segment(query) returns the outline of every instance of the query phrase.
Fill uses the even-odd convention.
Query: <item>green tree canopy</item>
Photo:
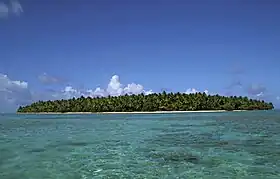
[[[273,104],[258,100],[250,99],[246,97],[238,97],[234,96],[228,97],[217,95],[208,95],[204,93],[185,94],[183,93],[168,93],[165,92],[161,93],[155,93],[148,95],[141,94],[137,95],[112,96],[97,98],[86,97],[74,98],[66,100],[44,101],[39,101],[23,107],[22,106],[18,108],[17,112],[22,113],[58,112],[121,112],[144,111],[187,111],[210,110],[226,110],[230,111],[235,110],[268,110],[274,108]]]

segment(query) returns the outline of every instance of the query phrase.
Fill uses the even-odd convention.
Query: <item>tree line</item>
[[[39,101],[26,106],[20,106],[16,112],[23,113],[57,112],[65,113],[66,112],[123,112],[146,111],[187,111],[210,110],[225,110],[229,111],[236,110],[269,110],[274,108],[273,103],[268,103],[262,100],[250,99],[248,97],[236,96],[231,96],[229,97],[217,95],[208,95],[204,93],[195,93],[191,94],[179,93],[169,93],[164,92],[160,93],[155,93],[147,95],[142,94],[136,95],[113,96],[103,97],[96,97],[94,98],[81,96],[80,98],[65,99],[50,101]]]

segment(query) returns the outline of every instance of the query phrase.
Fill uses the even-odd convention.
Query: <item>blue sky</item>
[[[0,111],[13,110],[20,104],[26,104],[38,100],[56,99],[82,95],[99,95],[149,92],[159,92],[163,90],[178,92],[202,91],[206,90],[211,94],[218,93],[224,95],[241,95],[268,100],[280,107],[280,83],[278,79],[280,75],[280,2],[273,0],[237,0],[231,1],[217,0],[213,1],[199,0],[149,0],[75,0],[67,1],[63,0],[53,1],[38,0],[34,1],[27,0],[15,1],[0,0]]]

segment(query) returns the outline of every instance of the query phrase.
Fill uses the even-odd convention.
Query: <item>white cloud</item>
[[[155,93],[151,90],[147,90],[149,91],[145,91],[145,93],[143,94],[148,95]]]
[[[276,99],[279,100],[280,100],[280,96],[277,96]]]
[[[201,91],[196,90],[198,89],[192,88],[190,88],[188,89],[183,93],[189,94],[193,93],[197,93]],[[207,90],[202,91],[207,94],[208,95],[209,95],[209,91]]]
[[[127,94],[129,95],[136,94],[140,94],[142,93],[146,95],[151,94],[154,92],[152,90],[148,90],[146,91],[142,85],[134,83],[128,84],[124,87],[124,86],[120,81],[120,77],[117,75],[113,75],[109,82],[107,86],[107,89],[103,89],[99,87],[95,89],[88,89],[84,91],[79,90],[74,88],[75,87],[69,86],[65,87],[62,91],[54,93],[53,94],[52,96],[57,99],[67,99],[71,98],[76,97],[76,98],[81,96],[88,97],[105,97],[109,95],[112,96],[118,96]]]
[[[209,91],[208,90],[204,90],[204,94],[205,92],[208,96],[209,95]]]
[[[121,84],[119,75],[113,75],[112,78],[111,78],[106,90],[102,89],[99,87],[94,90],[88,90],[86,91],[90,93],[90,96],[94,97],[95,96],[109,96],[107,95],[114,96],[118,96],[128,94],[139,94],[143,93],[145,94],[149,94],[153,93],[152,90],[145,91],[143,86],[139,84],[133,83],[126,85],[128,86],[123,87],[123,84]]]
[[[76,98],[81,96],[84,95],[81,91],[78,90],[73,88],[74,87],[68,86],[67,85],[63,91],[62,89],[62,96],[60,97],[68,99],[71,98],[75,97]]]
[[[120,79],[118,75],[114,75],[111,79],[109,84],[108,85],[107,91],[109,95],[113,96],[117,96],[125,94],[138,94],[145,93],[144,88],[142,85],[133,83],[127,85],[126,87],[122,88],[123,86],[120,81]]]
[[[118,96],[123,94],[123,90],[122,85],[120,82],[119,76],[118,75],[114,75],[111,79],[108,85],[107,90],[108,94],[112,96]]]
[[[23,81],[14,81],[8,78],[8,76],[3,74],[0,74],[0,90],[10,90],[14,88],[28,88],[28,83]]]
[[[90,89],[91,90],[87,90],[87,94],[88,93],[90,97],[98,97],[96,96],[100,97],[104,97],[108,95],[108,94],[105,90],[100,88],[101,87],[99,87],[94,90],[94,91]]]
[[[146,93],[143,88],[143,86],[139,84],[131,83],[133,84],[128,84],[127,87],[124,88],[124,93],[127,94],[137,94]]]
[[[187,89],[185,93],[188,94],[195,93],[199,92],[194,88],[190,88],[188,89]]]
[[[265,93],[261,92],[255,95],[258,97],[261,97],[265,95],[263,94]]]

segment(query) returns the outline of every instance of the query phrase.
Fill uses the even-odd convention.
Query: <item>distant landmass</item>
[[[19,113],[60,113],[90,112],[94,113],[103,112],[144,112],[167,111],[203,111],[224,110],[228,111],[239,110],[269,110],[274,108],[272,102],[268,103],[262,100],[249,99],[248,97],[243,97],[231,96],[229,97],[217,95],[208,95],[205,93],[195,93],[191,94],[179,93],[169,93],[164,92],[160,93],[156,93],[147,95],[142,94],[136,95],[113,96],[103,97],[94,97],[96,98],[86,97],[74,98],[66,100],[42,101],[35,102],[30,105],[24,106],[20,106],[17,111]]]

